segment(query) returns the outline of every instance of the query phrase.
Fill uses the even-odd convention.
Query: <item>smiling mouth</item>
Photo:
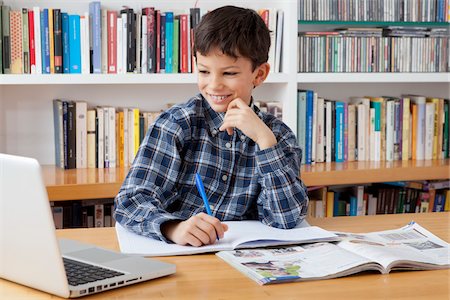
[[[227,99],[230,95],[218,95],[208,94],[214,102],[221,102]]]

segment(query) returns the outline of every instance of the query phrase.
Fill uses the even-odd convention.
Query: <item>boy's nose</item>
[[[215,88],[221,88],[223,85],[223,83],[220,77],[218,76],[213,76],[212,75],[211,80],[209,83],[210,87],[217,89]]]

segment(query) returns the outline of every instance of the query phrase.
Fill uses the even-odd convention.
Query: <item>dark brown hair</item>
[[[270,43],[270,32],[263,20],[254,10],[232,6],[223,6],[205,14],[198,25],[195,29],[193,51],[195,58],[198,51],[201,55],[206,55],[212,50],[217,48],[224,54],[234,58],[243,57],[251,59],[253,71],[260,65],[267,62]]]

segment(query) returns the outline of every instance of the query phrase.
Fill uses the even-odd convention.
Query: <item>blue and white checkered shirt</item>
[[[197,171],[202,178],[213,216],[223,221],[256,219],[267,225],[285,229],[292,228],[302,221],[307,212],[308,200],[305,186],[299,178],[300,171],[301,153],[294,134],[284,123],[270,114],[263,113],[254,105],[253,109],[273,132],[277,140],[277,145],[260,151],[258,145],[236,128],[230,137],[226,131],[218,131],[223,121],[224,113],[216,113],[200,94],[183,104],[174,106],[163,113],[148,130],[129,172],[115,200],[115,217],[118,222],[129,230],[145,236],[167,241],[161,233],[160,225],[169,220],[185,220],[198,213],[205,212],[204,204],[195,184],[195,175]]]

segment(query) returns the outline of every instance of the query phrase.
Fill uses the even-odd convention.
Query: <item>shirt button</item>
[[[228,142],[224,145],[228,148],[231,148],[231,144],[232,143]]]
[[[216,136],[218,132],[216,131],[218,130],[214,129],[212,131],[212,135],[215,136]]]
[[[245,135],[241,135],[240,138],[242,141],[245,140]]]
[[[223,181],[227,181],[228,177],[227,175],[223,175],[222,178]]]

